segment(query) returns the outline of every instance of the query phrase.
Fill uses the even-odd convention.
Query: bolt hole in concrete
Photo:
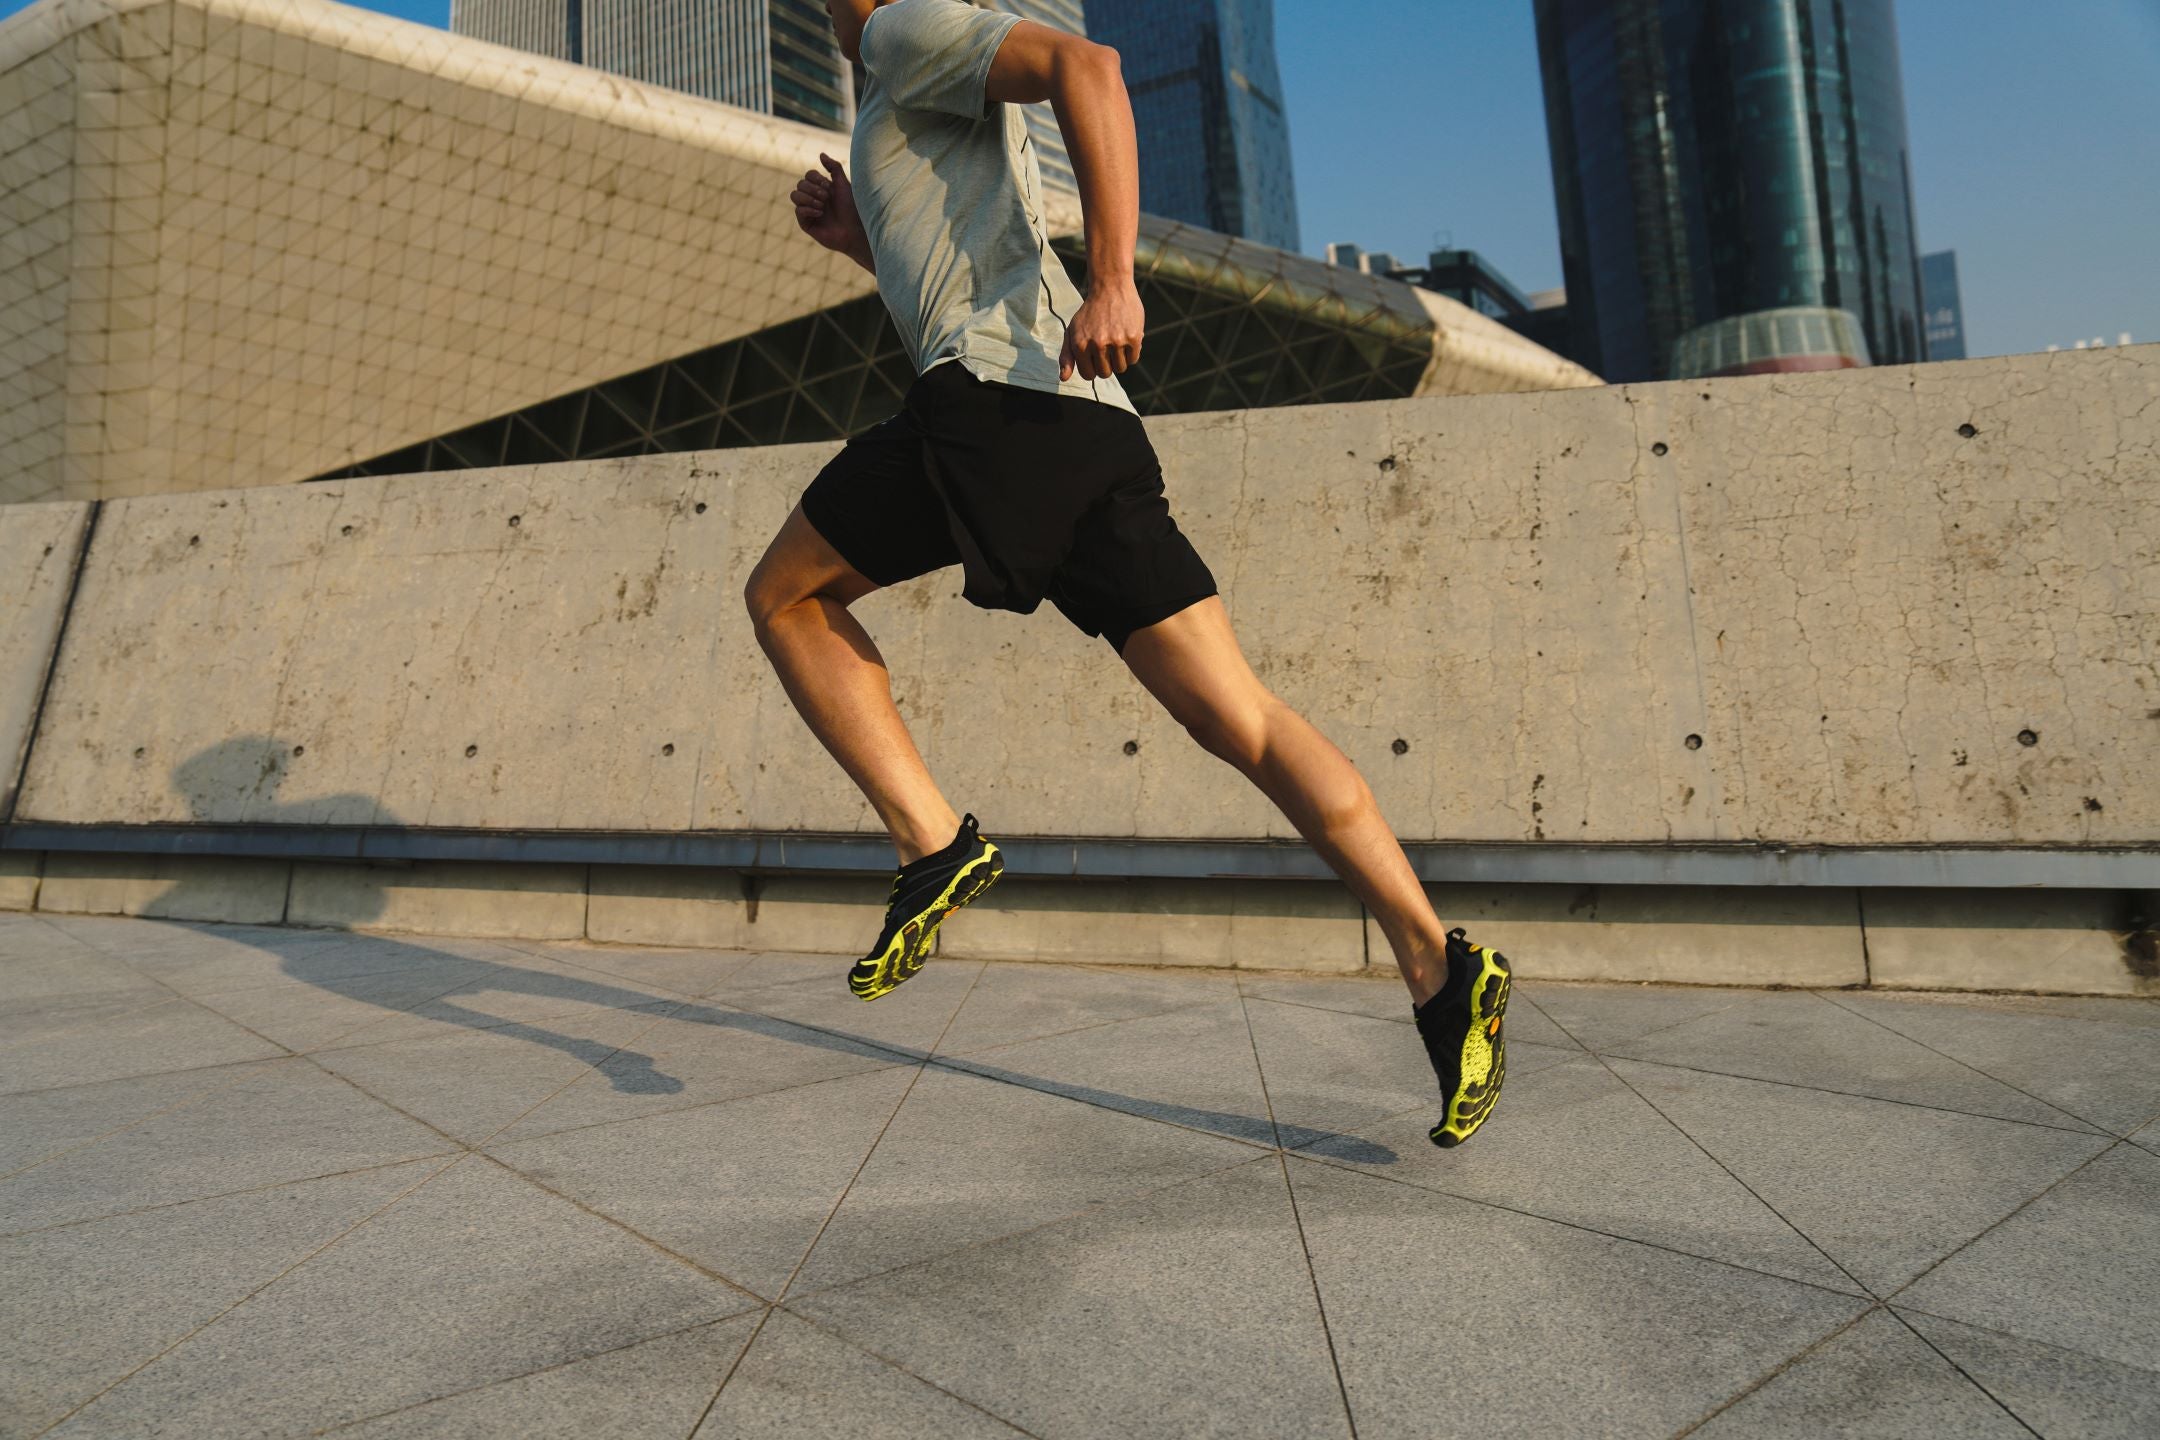
[[[674,752],[674,746],[670,743],[665,743],[661,748],[661,753],[665,756],[671,756]]]
[[[199,545],[201,536],[197,535],[191,535],[189,542],[191,546]]]
[[[1659,441],[1652,446],[1652,451],[1655,456],[1662,457],[1666,456],[1669,452],[1669,448],[1666,442]]]
[[[1958,434],[1964,438],[1974,438],[1977,434],[1977,428],[1969,422],[1958,426]]]
[[[2017,739],[2021,746],[2031,747],[2036,745],[2039,737],[2032,729],[2022,729],[2017,735]]]
[[[1394,754],[1399,755],[1406,754],[1410,748],[1406,739],[1398,738],[1392,742],[1391,748]]]
[[[295,745],[292,750],[292,754],[296,757],[304,754],[304,745]]]
[[[478,748],[476,744],[470,744],[466,747],[465,752],[467,759],[476,756]]]
[[[706,513],[707,507],[707,502],[699,501],[694,507],[694,512],[698,514]]]
[[[1691,751],[1700,749],[1703,743],[1701,735],[1691,733],[1685,737],[1684,746]]]
[[[348,536],[352,534],[354,527],[350,524],[346,524],[341,527],[341,534]]]
[[[134,758],[139,759],[143,758],[146,753],[146,747],[135,747],[133,754]]]
[[[521,515],[514,514],[508,518],[508,525],[514,528],[520,526],[521,522]]]
[[[1136,755],[1139,748],[1137,740],[1129,740],[1122,745],[1123,753],[1128,756]]]

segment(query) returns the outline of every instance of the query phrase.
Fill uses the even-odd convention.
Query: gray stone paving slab
[[[440,1168],[440,1160],[395,1166],[162,1208],[0,1240],[0,1334],[7,1336],[0,1368],[0,1434],[25,1437],[39,1432],[178,1341]]]
[[[2028,1440],[2030,1432],[1984,1391],[1887,1311],[1877,1309],[1690,1433],[1704,1440],[1820,1440],[1824,1437],[1847,1437],[1851,1440],[1903,1440],[1916,1436],[1953,1436],[1975,1440]]]
[[[1510,1007],[1524,999],[1574,1040],[1593,1051],[1600,1051],[1731,1007],[1763,993],[1759,991],[1703,987],[1560,982],[1518,982],[1511,995]]]
[[[688,1436],[753,1328],[768,1327],[700,1434],[997,1434],[1000,1422],[1043,1436],[1348,1434],[1321,1304],[1365,1435],[1670,1434],[1716,1413],[1715,1431],[1978,1433],[1934,1360],[1875,1321],[1814,1350],[1867,1303],[1778,1214],[1879,1289],[1926,1270],[1892,1305],[1948,1361],[2043,1435],[2152,1433],[2160,1368],[2156,1123],[2121,1142],[2090,1127],[2138,1116],[2156,1003],[1530,984],[1517,989],[1508,1093],[1472,1145],[1442,1153],[1424,1140],[1437,1097],[1392,982],[937,961],[912,985],[870,1007],[846,994],[839,957],[614,948],[69,915],[29,931],[0,917],[0,988],[17,966],[23,1002],[0,997],[0,1062],[52,1082],[0,1096],[0,1202],[44,1226],[0,1241],[0,1429],[89,1435],[364,1434]],[[319,1017],[366,1022],[301,1059],[168,990],[109,989],[114,964],[248,1012],[295,1040]],[[356,997],[364,977],[452,978],[465,991],[420,1017]],[[1604,1051],[1678,1045],[1791,1083],[1583,1053],[1569,1033]],[[1988,1106],[2023,1090],[2045,1125],[1908,1101]],[[722,1274],[777,1288],[806,1265],[780,1312]],[[409,1132],[438,1151],[398,1163]],[[377,1154],[393,1162],[297,1179]],[[1464,1295],[1493,1324],[1460,1324]],[[453,1159],[454,1136],[494,1148]],[[1432,1403],[1438,1354],[1450,1405]]]
[[[687,1003],[665,1013],[638,1034],[633,1053],[609,1059],[512,1124],[500,1138],[518,1139],[822,1082],[835,1078],[912,1063],[899,1053],[847,1036],[708,1001]]]
[[[85,1408],[55,1435],[210,1435],[242,1422],[251,1432],[282,1434],[331,1427],[754,1309],[755,1302],[477,1156],[457,1163]]]
[[[622,1093],[658,1097],[681,1094],[683,1081],[663,1073],[637,1042],[668,1011],[656,1008],[579,1019],[573,1031],[516,1023],[432,1039],[325,1050],[312,1057],[319,1065],[417,1118],[469,1144],[483,1144],[601,1064],[606,1066],[596,1082]]]
[[[519,942],[513,947],[572,968],[592,971],[640,988],[658,989],[674,996],[698,998],[709,994],[754,961],[753,954],[690,949],[576,942]]]
[[[2038,1098],[2075,1117],[2118,1135],[2133,1131],[2160,1114],[2160,1027],[2143,1023],[2150,1001],[2088,1001],[2071,1025],[2056,1013],[1856,993],[1831,997],[1834,1002]]]
[[[1285,1145],[1343,1148],[1341,1136],[1360,1132],[1379,1121],[1410,1112],[1427,1113],[1427,1129],[1439,1119],[1440,1103],[1436,1076],[1414,1026],[1339,1011],[1254,999],[1247,1006],[1253,1040],[1275,1118],[1283,1128]],[[1506,1048],[1508,1085],[1534,1071],[1580,1056],[1580,1049],[1537,1045],[1512,1039]]]
[[[131,1078],[0,1097],[0,1182],[20,1171],[113,1134],[158,1113],[189,1103],[206,1092],[236,1083],[270,1062],[253,1063]]]
[[[993,964],[985,967],[937,1048],[940,1054],[969,1054],[1036,1038],[1233,998],[1236,984],[1228,974],[1139,970],[1112,976],[1098,970],[1047,964]]]
[[[781,1309],[773,1312],[695,1435],[695,1440],[858,1440],[871,1433],[879,1440],[1009,1440],[1023,1432]]]
[[[1400,1158],[1394,1163],[1370,1168],[1388,1178],[1823,1286],[1854,1291],[1853,1279],[1593,1057],[1585,1057],[1519,1077],[1511,1070],[1499,1107],[1473,1143],[1444,1151],[1429,1144],[1430,1116],[1402,1116],[1361,1132]],[[1341,1159],[1324,1143],[1304,1153]]]
[[[107,955],[34,917],[0,915],[0,1007],[12,1010],[69,1002],[123,1000],[133,997],[164,998],[167,992],[152,978],[120,960]]]
[[[2126,1365],[1912,1311],[1900,1309],[1901,1317],[2035,1431],[2048,1437],[2082,1437],[2086,1440],[2146,1440],[2160,1432],[2160,1372]]]
[[[696,1424],[758,1325],[760,1313],[752,1312],[426,1403],[334,1432],[352,1440],[470,1440],[474,1437],[515,1437],[519,1440],[681,1440]]]
[[[0,1095],[284,1056],[287,1051],[184,998],[129,997],[0,1010]]]
[[[872,1002],[864,1002],[847,990],[846,975],[851,961],[828,956],[817,972],[762,986],[724,987],[713,997],[728,1005],[888,1047],[915,1060],[927,1055],[950,1024],[982,973],[984,961],[932,960],[906,985]]]
[[[1335,978],[1280,977],[1268,978],[1240,976],[1239,987],[1250,998],[1350,1013],[1414,1025],[1409,992],[1397,975]],[[1580,1048],[1572,1038],[1530,1004],[1510,1008],[1506,1019],[1513,1039],[1566,1048]],[[1525,991],[1520,987],[1512,993],[1520,999]]]
[[[440,1154],[454,1148],[445,1138],[304,1061],[290,1059],[250,1069],[233,1082],[202,1089],[193,1099],[0,1181],[0,1231],[12,1232]]]
[[[1291,1159],[1289,1173],[1360,1440],[1527,1435],[1669,1436],[1862,1311],[1865,1300],[1485,1206],[1310,1160]],[[1465,1297],[1471,1297],[1483,1323],[1465,1320]]]
[[[939,1063],[1123,1111],[1261,1145],[1273,1145],[1275,1136],[1241,1001],[1232,999],[1013,1045],[975,1055],[941,1059]]]
[[[2160,1370],[2160,1196],[2160,1159],[2134,1146],[2118,1144],[1909,1286],[1897,1299],[1906,1307],[2003,1331],[2145,1369]]]
[[[811,1252],[790,1294],[826,1288],[1042,1224],[1096,1204],[1125,1198],[1250,1160],[1249,1146],[976,1075],[930,1067],[913,1087]]]
[[[896,1108],[915,1070],[897,1068],[616,1124],[597,1126],[495,1147],[491,1153],[535,1180],[768,1298],[776,1298],[814,1241]]]
[[[2106,1137],[1615,1059],[1617,1073],[1877,1296],[1891,1293],[2109,1145]]]
[[[1807,991],[1757,994],[1731,1007],[1603,1050],[1606,1054],[1833,1091],[1915,1103],[1981,1115],[2084,1129],[2091,1127],[2058,1109]]]
[[[805,1298],[793,1306],[821,1325],[1038,1436],[1174,1436],[1343,1435],[1348,1429],[1278,1159],[1269,1154],[1241,1167],[1014,1237]]]
[[[436,1000],[486,971],[485,965],[443,956],[431,964],[407,964],[396,968],[343,972],[317,983],[289,979],[283,984],[256,983],[234,990],[201,991],[191,996],[196,1002],[277,1044],[297,1052],[391,1038],[383,1022]]]

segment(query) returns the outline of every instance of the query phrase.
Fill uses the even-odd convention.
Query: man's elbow
[[[1058,75],[1059,88],[1070,94],[1084,93],[1097,94],[1122,92],[1123,86],[1120,55],[1116,49],[1108,45],[1073,37],[1072,42],[1063,47],[1059,58]]]

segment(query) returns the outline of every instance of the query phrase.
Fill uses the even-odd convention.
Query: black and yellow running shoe
[[[1489,947],[1470,944],[1460,926],[1447,933],[1448,975],[1440,991],[1412,1013],[1438,1078],[1445,1109],[1441,1120],[1428,1134],[1436,1146],[1449,1149],[1469,1138],[1490,1114],[1504,1082],[1504,1037],[1502,1024],[1510,987],[1510,968],[1505,958]]]
[[[997,847],[977,833],[975,816],[965,815],[956,836],[948,846],[900,867],[893,882],[884,928],[870,954],[853,966],[847,979],[852,992],[865,1002],[881,997],[915,975],[932,950],[939,925],[948,914],[980,897],[1003,871],[1003,859]]]

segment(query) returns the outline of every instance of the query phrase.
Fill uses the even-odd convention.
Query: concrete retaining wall
[[[1179,519],[1212,564],[1256,669],[1358,762],[1405,840],[1577,844],[2019,847],[2068,857],[2121,848],[2159,884],[2160,789],[2160,349],[2145,347],[1837,374],[1166,417],[1150,423]],[[855,832],[875,829],[869,811],[796,717],[751,637],[739,590],[762,547],[834,444],[104,501],[13,818],[66,824],[470,827],[478,831]],[[858,608],[893,667],[902,709],[949,794],[997,835],[1295,840],[1274,810],[1160,714],[1103,643],[1078,636],[1048,607],[1029,618],[972,609],[948,571],[869,597]],[[1006,930],[978,917],[967,943],[1046,956],[1085,951],[1097,920],[1043,919],[1015,882]],[[1290,933],[1224,902],[1202,948],[1243,955]],[[300,882],[313,863],[271,860],[306,915],[352,924],[440,909],[357,913]],[[556,878],[636,931],[634,896]],[[22,710],[18,665],[0,718]],[[2120,896],[2087,907],[2119,920]]]

